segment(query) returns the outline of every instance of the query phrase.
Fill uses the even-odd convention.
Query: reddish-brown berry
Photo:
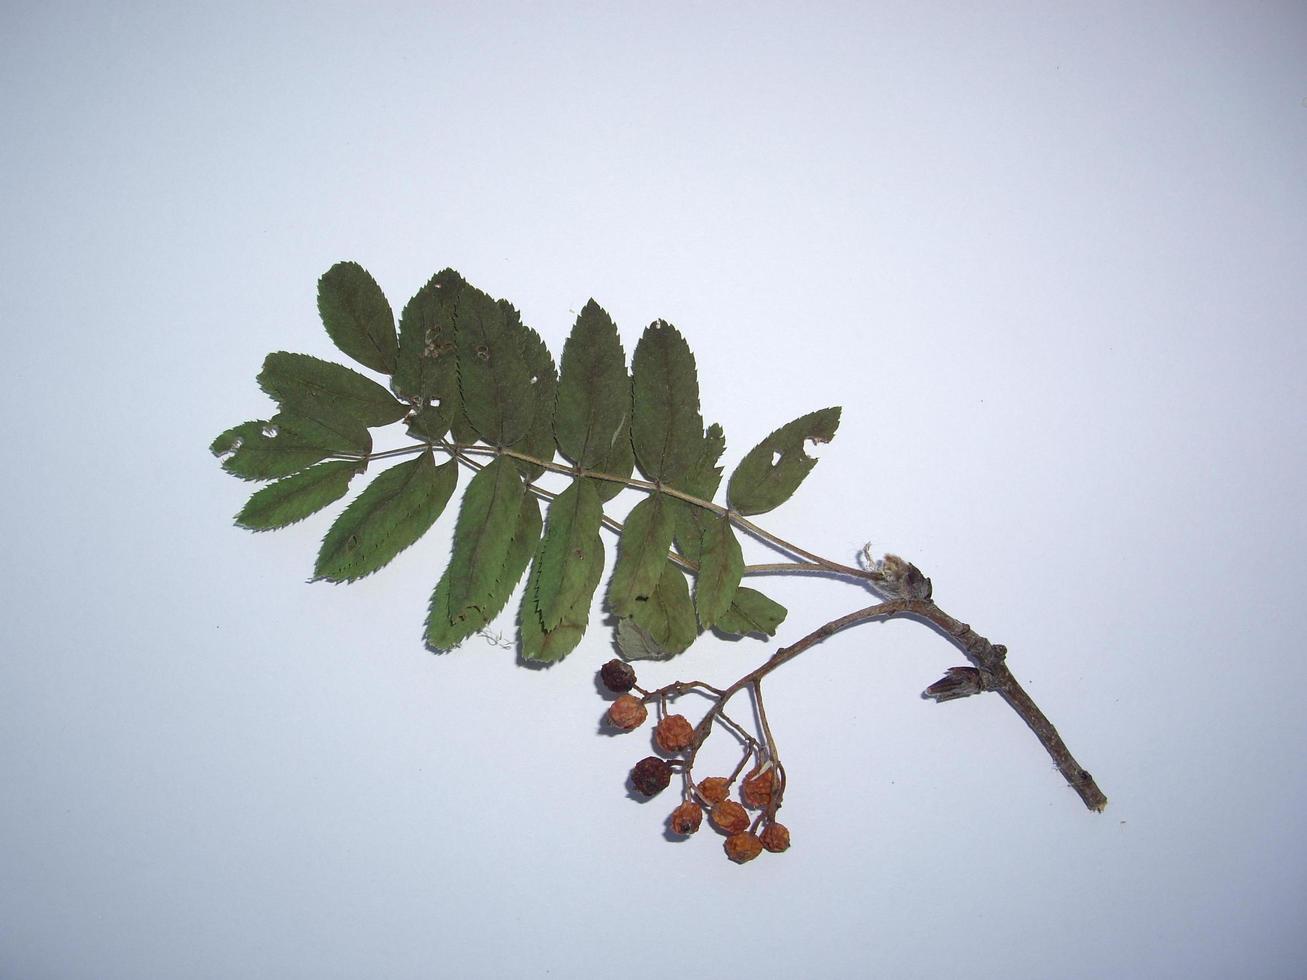
[[[652,796],[666,788],[669,784],[672,772],[670,765],[664,760],[652,756],[639,761],[631,771],[630,776],[633,786],[642,794],[646,796]]]
[[[610,707],[607,713],[608,720],[614,726],[624,731],[630,731],[640,726],[646,719],[648,714],[646,706],[637,698],[627,693],[617,698]]]
[[[746,832],[734,833],[726,839],[724,846],[727,856],[733,861],[740,864],[753,860],[765,849],[763,843],[757,835]]]
[[[711,820],[718,829],[729,835],[743,833],[749,826],[750,820],[746,811],[740,804],[730,800],[725,800],[714,805],[710,812]]]
[[[790,835],[788,829],[780,823],[772,823],[766,827],[761,835],[762,846],[769,852],[778,853],[787,850],[790,845]]]
[[[724,777],[707,777],[699,783],[697,789],[703,800],[711,806],[726,800],[729,795],[730,781]]]
[[[683,751],[691,745],[694,735],[694,728],[684,716],[677,714],[665,716],[656,726],[654,732],[654,739],[659,748],[665,752],[672,753]]]
[[[682,802],[672,813],[669,821],[672,832],[681,835],[689,835],[694,833],[700,828],[703,817],[703,810],[698,804],[691,802]]]
[[[761,770],[756,769],[744,778],[741,784],[741,798],[745,805],[757,809],[765,808],[771,803],[775,779],[775,769],[769,766]]]
[[[630,691],[636,681],[636,675],[634,669],[624,661],[614,658],[602,666],[600,673],[601,681],[607,689],[615,693],[624,693]]]

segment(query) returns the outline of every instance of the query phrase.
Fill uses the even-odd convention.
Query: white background
[[[1300,977],[1307,959],[1301,617],[1307,206],[1307,16],[1301,4],[393,5],[5,4],[0,17],[0,275],[5,349],[4,558],[0,658],[0,975],[7,977],[645,977],[718,972],[754,977]],[[366,264],[397,306],[442,266],[515,303],[556,353],[588,296],[615,315],[629,352],[645,323],[663,316],[683,329],[698,357],[705,418],[725,424],[728,466],[774,426],[827,403],[846,408],[840,433],[798,495],[763,524],[842,561],[865,541],[906,554],[933,577],[939,604],[1011,650],[1009,662],[1113,801],[1102,816],[1086,812],[1013,713],[992,696],[935,706],[916,695],[961,656],[915,623],[863,626],[812,650],[770,680],[770,717],[790,773],[791,852],[732,866],[711,830],[683,844],[662,839],[667,797],[644,806],[626,797],[625,770],[648,751],[647,734],[601,738],[594,669],[612,654],[602,628],[551,671],[517,669],[512,652],[478,640],[439,658],[421,644],[426,600],[447,556],[450,518],[382,573],[348,588],[306,582],[327,514],[277,534],[250,535],[230,523],[252,488],[223,474],[205,447],[222,428],[269,411],[252,378],[270,349],[334,356],[314,310],[315,278],[341,257]],[[844,582],[770,580],[763,586],[791,608],[782,642],[867,601]],[[650,686],[688,675],[724,684],[763,659],[767,646],[705,639],[682,660],[641,670]]]

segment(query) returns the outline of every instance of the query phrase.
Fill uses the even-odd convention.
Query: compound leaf
[[[352,477],[363,470],[362,462],[349,460],[323,462],[267,486],[254,493],[235,519],[238,525],[253,530],[266,530],[284,527],[299,521],[322,509],[345,495]]]
[[[610,457],[613,445],[620,436],[631,410],[631,383],[626,368],[625,354],[615,325],[607,313],[591,298],[582,310],[563,348],[554,427],[559,447],[564,456],[583,468],[598,469],[598,464]]]
[[[656,321],[645,330],[633,354],[633,409],[632,434],[636,459],[648,479],[676,485],[702,455],[703,425],[699,407],[698,383],[694,359],[685,340],[675,328],[663,321]]]
[[[744,515],[754,515],[772,510],[790,497],[817,462],[804,452],[804,442],[827,443],[832,439],[839,424],[841,410],[836,407],[819,410],[803,416],[774,431],[746,454],[733,473],[728,486],[728,497],[733,509]]]
[[[540,539],[542,523],[539,502],[532,493],[523,495],[512,537],[497,579],[494,599],[484,607],[467,607],[457,615],[450,610],[451,581],[447,570],[437,584],[430,603],[427,625],[427,642],[437,650],[449,650],[487,626],[501,611],[513,589],[521,578]]]
[[[716,624],[729,610],[743,574],[744,564],[741,548],[727,516],[714,516],[699,508],[693,508],[702,514],[703,529],[698,574],[696,578],[694,597],[699,623],[706,629]]]
[[[593,590],[591,566],[603,562],[602,547],[598,534],[603,514],[602,507],[593,481],[578,477],[550,504],[547,522],[537,561],[539,568],[536,596],[537,609],[543,628],[547,631],[558,627],[575,605],[583,601],[588,609]]]
[[[610,609],[620,617],[631,616],[637,604],[649,598],[656,589],[672,542],[675,523],[675,510],[667,505],[663,494],[653,493],[635,505],[627,516],[619,544],[619,554],[609,586],[608,597]]]
[[[722,633],[739,636],[756,635],[763,637],[772,637],[787,614],[787,609],[756,590],[746,587],[739,587],[736,591],[729,610],[717,619],[716,628]]]
[[[426,533],[445,508],[455,488],[457,480],[457,463],[451,460],[437,467],[431,452],[427,450],[413,460],[391,467],[376,477],[345,510],[328,531],[322,542],[315,567],[314,578],[337,582],[354,581],[378,570]]]
[[[344,414],[366,426],[381,426],[403,419],[408,407],[399,402],[382,386],[348,367],[303,354],[276,352],[267,356],[257,380],[261,388],[279,403],[283,410],[311,417]]]
[[[320,279],[318,285],[318,308],[327,333],[341,351],[365,366],[388,375],[396,370],[397,341],[392,310],[381,289],[371,275],[356,262],[341,262],[332,266]]]

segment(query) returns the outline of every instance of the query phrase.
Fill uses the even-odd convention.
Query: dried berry
[[[673,753],[685,750],[691,745],[694,735],[694,728],[683,715],[675,714],[664,717],[656,726],[654,732],[654,738],[657,745],[665,752]]]
[[[691,802],[683,802],[673,811],[670,818],[670,827],[673,833],[684,835],[694,834],[701,826],[703,815],[703,810],[698,804]]]
[[[775,769],[769,765],[765,769],[755,770],[745,777],[741,785],[741,797],[744,803],[751,808],[760,809],[767,807],[771,803],[775,780]]]
[[[609,722],[614,726],[625,731],[630,731],[640,726],[646,720],[648,713],[644,704],[637,698],[628,694],[624,694],[616,699],[609,708],[607,715]]]
[[[748,814],[740,804],[730,800],[725,800],[714,805],[710,812],[711,820],[718,829],[727,834],[738,834],[744,831],[749,827],[750,821]]]
[[[724,777],[707,777],[698,784],[698,793],[709,806],[725,801],[729,795],[730,781]]]
[[[636,675],[634,669],[624,661],[614,658],[602,666],[600,673],[601,681],[607,689],[615,693],[624,693],[630,691],[636,681]]]
[[[744,863],[754,859],[762,852],[764,845],[757,835],[746,832],[734,833],[725,841],[724,848],[728,857],[737,863]]]
[[[777,853],[787,850],[790,845],[790,835],[788,829],[781,823],[772,823],[765,828],[761,836],[762,846],[770,852]]]
[[[669,784],[672,772],[670,765],[664,760],[651,756],[640,761],[631,771],[630,776],[632,784],[642,794],[646,796],[652,796],[666,788]]]

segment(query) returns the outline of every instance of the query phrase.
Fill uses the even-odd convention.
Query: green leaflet
[[[785,619],[787,612],[785,608],[756,590],[746,587],[741,587],[736,590],[729,610],[718,619],[716,627],[720,632],[731,635],[756,635],[764,637],[773,636],[781,622]]]
[[[663,494],[653,493],[635,505],[626,519],[619,544],[619,556],[608,588],[608,599],[611,610],[620,617],[631,616],[638,603],[649,598],[656,588],[672,542],[675,520],[674,509],[667,506]]]
[[[466,285],[461,276],[450,268],[432,277],[406,304],[400,316],[397,362],[391,385],[394,392],[403,399],[416,399],[423,407],[434,400],[446,417],[446,424],[461,412],[457,376],[455,320],[459,295]]]
[[[583,601],[588,608],[596,582],[592,582],[591,565],[603,563],[602,544],[598,540],[603,511],[593,480],[578,477],[550,504],[547,522],[537,561],[539,570],[536,591],[537,610],[544,630],[551,630],[560,625],[574,606]]]
[[[602,541],[596,531],[588,546],[588,551],[595,557],[586,567],[587,576],[572,605],[564,614],[556,627],[546,630],[541,622],[536,599],[539,590],[540,562],[539,551],[523,599],[519,618],[522,660],[530,662],[549,663],[559,661],[578,645],[588,626],[592,597],[602,578],[605,558]]]
[[[341,351],[365,366],[385,374],[390,374],[396,370],[397,344],[393,314],[389,304],[377,283],[367,271],[355,262],[341,262],[332,266],[320,279],[318,285],[318,308],[327,333]]]
[[[728,498],[733,509],[744,515],[753,515],[773,510],[791,496],[817,461],[806,455],[802,446],[806,440],[825,443],[832,439],[839,424],[841,410],[836,407],[820,410],[803,416],[777,429],[746,454],[733,473],[728,486]]]
[[[497,303],[487,295],[469,287],[461,294],[456,317],[459,379],[464,414],[479,436],[492,446],[510,447],[522,440],[530,431],[533,419],[534,399],[530,370],[523,354],[520,332],[509,318],[517,313],[507,304]]]
[[[448,431],[448,421],[442,412],[437,408],[429,406],[422,409],[408,422],[407,429],[409,435],[420,440],[433,443],[439,442]]]
[[[637,461],[648,479],[676,485],[701,456],[703,440],[696,369],[693,356],[684,339],[673,326],[657,320],[645,330],[633,354],[633,407],[632,437]]]
[[[551,355],[543,340],[536,331],[522,324],[516,310],[501,302],[511,313],[510,322],[518,332],[525,362],[530,374],[530,382],[533,394],[532,423],[529,431],[517,450],[538,459],[552,461],[554,457],[553,421],[558,381],[558,375]],[[546,471],[542,466],[517,459],[516,463],[525,483],[530,484]]]
[[[501,591],[501,577],[510,554],[521,511],[524,487],[512,462],[504,457],[496,457],[471,479],[464,495],[455,530],[451,560],[441,581],[448,580],[448,606],[442,613],[450,624],[459,624],[476,617],[488,618],[489,610],[502,608],[513,583]],[[436,639],[444,635],[441,624],[435,622],[436,606],[434,597],[427,638],[438,648],[448,648]]]
[[[385,388],[348,367],[303,354],[276,352],[268,355],[256,380],[262,389],[279,403],[283,410],[311,417],[344,414],[368,427],[382,426],[403,419],[408,407],[394,399]]]
[[[346,494],[351,478],[364,469],[364,463],[355,461],[332,461],[318,464],[267,486],[255,492],[234,520],[238,525],[253,530],[267,530],[280,528],[299,521],[322,509]]]
[[[580,467],[602,471],[599,464],[611,457],[613,444],[621,435],[631,411],[632,391],[623,350],[616,327],[608,315],[592,298],[582,310],[564,346],[561,359],[554,429],[561,453]]]
[[[629,428],[629,419],[622,424],[609,447],[606,455],[599,459],[593,467],[593,471],[623,478],[629,478],[634,469],[635,461]],[[613,480],[594,479],[600,500],[605,502],[617,496],[625,487],[623,483]]]
[[[654,639],[650,633],[631,619],[620,619],[615,630],[615,641],[624,660],[631,661],[647,660],[660,661],[669,659],[676,654],[662,648]]]
[[[289,476],[329,456],[337,454],[367,455],[371,448],[371,436],[361,424],[340,416],[329,420],[311,419],[280,412],[270,420],[243,423],[221,434],[209,448],[217,455],[228,454],[222,465],[228,473],[248,480],[266,480]]]
[[[720,484],[723,470],[717,464],[725,448],[724,432],[719,424],[715,423],[705,431],[701,455],[679,486],[692,495],[705,500],[712,500]],[[712,512],[700,507],[677,501],[676,530],[674,540],[678,551],[692,561],[698,563],[702,537],[706,522],[712,518]]]
[[[437,467],[428,449],[416,458],[385,470],[346,508],[324,537],[315,566],[314,578],[337,582],[353,581],[377,571],[426,533],[445,508],[455,488],[457,480],[457,463],[452,460]]]
[[[645,600],[635,603],[630,618],[650,635],[653,641],[670,656],[684,652],[694,641],[698,634],[695,611],[685,576],[681,569],[669,560],[664,560],[658,583],[652,594]]]
[[[702,543],[694,596],[699,623],[706,629],[716,624],[729,611],[743,573],[744,565],[741,548],[727,516],[712,516],[698,508],[704,515]]]
[[[438,650],[450,650],[467,638],[483,629],[499,614],[527,566],[540,538],[542,524],[539,504],[534,494],[523,495],[512,537],[502,566],[496,580],[496,599],[484,608],[469,607],[457,616],[451,612],[449,597],[451,585],[448,569],[438,582],[429,607],[426,638],[429,645]]]

